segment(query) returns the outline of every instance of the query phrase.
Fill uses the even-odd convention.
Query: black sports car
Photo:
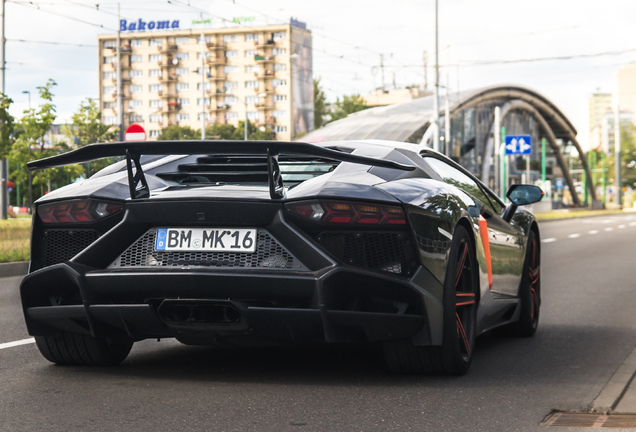
[[[159,142],[94,144],[65,154],[28,163],[31,171],[108,157],[126,157],[85,180],[54,191],[35,202],[30,272],[20,286],[27,327],[44,357],[57,364],[113,365],[125,360],[135,340],[174,337],[183,343],[227,346],[296,343],[374,343],[382,346],[389,367],[397,372],[460,374],[469,369],[476,335],[503,325],[520,336],[531,336],[537,328],[540,303],[540,247],[538,226],[532,214],[516,207],[539,201],[544,194],[535,186],[515,185],[510,188],[508,206],[465,169],[439,153],[410,144],[381,141],[332,142],[319,144],[246,141],[163,141]]]

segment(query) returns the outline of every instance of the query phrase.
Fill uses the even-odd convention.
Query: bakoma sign
[[[120,20],[120,31],[134,31],[170,29],[179,29],[179,20],[175,20],[149,21],[148,22],[144,21],[140,18],[138,21],[134,21],[128,22],[127,20],[123,19]]]

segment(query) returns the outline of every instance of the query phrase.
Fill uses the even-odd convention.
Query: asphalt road
[[[547,222],[540,224],[543,253],[542,281],[543,299],[540,328],[534,339],[517,339],[487,334],[479,339],[470,373],[460,378],[394,376],[387,372],[377,352],[361,349],[256,349],[227,353],[204,348],[183,346],[173,341],[146,341],[136,344],[126,362],[115,368],[57,367],[42,358],[33,343],[0,349],[0,431],[15,431],[399,431],[547,431],[540,423],[552,410],[586,410],[615,371],[636,346],[636,260],[636,214]],[[28,338],[22,320],[17,290],[21,278],[0,278],[0,345]],[[561,427],[557,431],[575,430]]]

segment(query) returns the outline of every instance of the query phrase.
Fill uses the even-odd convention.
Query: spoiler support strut
[[[126,149],[126,162],[130,195],[132,199],[144,198],[148,198],[150,195],[148,184],[143,171],[140,161],[140,155],[131,151],[130,149]],[[134,162],[135,172],[133,176],[133,164]]]

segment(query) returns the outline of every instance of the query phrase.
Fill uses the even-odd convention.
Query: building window
[[[204,83],[204,88],[205,90],[209,90],[212,89],[212,83],[208,82],[206,83]],[[197,90],[201,90],[201,83],[198,83],[197,86]]]
[[[149,40],[149,46],[154,47],[162,46],[163,45],[163,41],[162,39],[158,39],[154,38]]]
[[[224,99],[224,103],[230,105],[234,105],[232,104],[238,103],[239,99],[237,97],[233,96],[226,96]]]
[[[142,40],[140,39],[133,39],[130,41],[131,47],[141,47],[142,45]]]
[[[162,115],[158,114],[154,114],[149,116],[149,121],[153,123],[161,123],[162,121]]]
[[[258,34],[256,33],[246,33],[245,35],[245,39],[243,39],[247,42],[252,41],[258,41]]]
[[[230,81],[226,81],[225,84],[225,88],[226,90],[231,89],[237,89],[238,87],[238,82]]]
[[[204,116],[205,120],[210,120],[211,118],[212,117],[210,113],[204,113],[206,114]],[[202,117],[202,113],[199,113],[197,117],[197,120],[201,121]]]
[[[130,78],[139,77],[143,76],[143,71],[141,70],[130,70],[129,73]]]
[[[189,114],[183,114],[179,113],[181,114],[177,114],[176,119],[177,117],[177,121],[189,121],[190,117]]]
[[[206,105],[210,105],[211,98],[205,98],[204,103]],[[198,98],[197,101],[197,105],[201,105],[202,98]]]
[[[223,38],[223,42],[227,43],[232,42],[236,42],[238,39],[236,34],[232,34],[230,35],[224,35]]]
[[[273,87],[284,86],[288,85],[287,84],[287,80],[285,79],[274,79],[272,82]]]
[[[257,50],[255,49],[244,50],[244,57],[248,57],[253,58],[256,54],[257,56]]]
[[[190,38],[188,37],[176,37],[175,40],[175,44],[178,45],[185,45],[189,44],[190,40]]]
[[[143,61],[143,57],[140,55],[131,55],[130,58],[130,63],[138,63]]]
[[[175,73],[177,76],[181,76],[188,75],[190,71],[189,68],[177,68],[175,69]]]
[[[152,77],[160,77],[162,76],[162,72],[161,69],[150,69],[149,72],[149,76]]]
[[[259,86],[259,85],[258,81],[254,80],[247,80],[249,81],[245,81],[245,88],[258,88]]]
[[[283,95],[277,94],[278,95],[274,95],[274,98],[275,102],[279,102],[286,101],[287,99],[287,95]]]
[[[142,105],[142,101],[140,100],[129,100],[128,107],[129,105],[129,108],[141,107]]]
[[[274,41],[286,39],[287,37],[287,33],[285,32],[275,32],[273,36],[273,39]]]
[[[257,112],[247,112],[247,118],[250,120],[258,120],[259,118],[259,113]]]
[[[233,73],[234,73],[238,72],[238,66],[233,66],[227,65],[225,66],[224,67],[224,71],[226,74]]]
[[[207,52],[204,52],[204,58],[206,59],[211,57],[212,55],[213,54],[209,51],[205,51]],[[201,58],[201,54],[199,51],[197,54],[197,59],[200,60]]]
[[[249,104],[258,104],[259,102],[259,97],[257,96],[247,96],[245,99],[246,103]]]
[[[189,105],[190,99],[188,98],[178,98],[177,101],[177,103],[183,106],[188,105]]]
[[[104,116],[102,119],[103,124],[116,124],[117,121],[117,117],[115,116]]]
[[[206,43],[210,43],[212,40],[212,36],[210,35],[204,35],[204,42]],[[201,43],[201,38],[199,35],[196,40],[198,45],[199,44]]]
[[[153,84],[149,85],[149,91],[152,92],[156,92],[163,91],[163,85],[161,84]]]
[[[160,131],[158,130],[151,130],[149,133],[149,137],[152,138],[156,138],[160,135]]]
[[[163,102],[161,99],[157,99],[155,100],[150,100],[149,102],[149,106],[152,107],[161,107],[163,106]]]
[[[103,42],[103,48],[116,48],[116,40],[107,40]]]
[[[189,83],[177,83],[175,87],[177,92],[181,91],[184,91],[189,90]]]
[[[225,57],[229,58],[233,58],[238,57],[238,51],[236,50],[229,50],[225,51]]]
[[[189,53],[185,52],[177,52],[174,57],[180,60],[188,60],[189,58]]]
[[[116,89],[116,87],[114,86],[104,86],[103,88],[103,92],[106,93],[114,93]]]
[[[284,126],[276,125],[273,127],[273,131],[276,133],[287,132],[287,126]]]
[[[129,123],[132,123],[143,122],[143,116],[136,114],[134,114],[129,116]]]
[[[275,48],[273,49],[272,50],[272,55],[274,56],[283,55],[287,53],[286,48]]]
[[[161,62],[162,60],[162,54],[150,54],[149,57],[149,61],[152,62]]]
[[[103,79],[112,79],[116,78],[116,72],[114,71],[110,71],[112,72],[104,72],[103,75]]]
[[[234,112],[226,112],[225,115],[225,119],[228,120],[233,120],[238,119],[238,113]]]
[[[104,64],[112,63],[116,62],[116,57],[114,56],[105,56],[104,59]]]
[[[116,105],[116,103],[114,102],[104,102],[103,104],[103,108],[106,109],[114,109]]]
[[[274,63],[274,68],[273,68],[275,72],[278,71],[283,71],[287,70],[287,65],[282,63],[276,63],[275,65]]]
[[[287,117],[287,111],[283,110],[274,110],[273,113],[273,117],[278,118]]]
[[[260,71],[260,66],[258,65],[249,65],[245,66],[245,72],[248,73],[259,73]]]

